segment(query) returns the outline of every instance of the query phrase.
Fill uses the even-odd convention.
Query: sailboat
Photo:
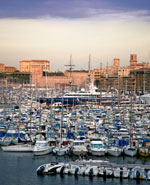
[[[124,148],[124,154],[132,157],[136,155],[137,153],[137,149],[134,145],[133,147],[133,127],[132,112],[132,94],[131,97],[131,117],[130,132],[130,145],[128,145],[125,147]]]
[[[64,155],[69,154],[70,150],[71,149],[67,146],[63,146],[62,143],[62,131],[63,117],[63,103],[62,103],[61,118],[60,133],[60,141],[58,146],[57,146],[53,149],[53,153],[59,156],[63,156]]]
[[[21,141],[20,134],[20,124],[21,120],[20,118],[19,123],[17,127],[17,133],[18,131],[17,136],[15,139],[16,141],[15,145],[3,146],[2,149],[3,151],[8,152],[32,152],[33,150],[33,145],[31,144],[20,143],[18,142],[20,138]],[[19,113],[21,117],[21,92],[20,90],[19,103],[19,109],[20,113]]]

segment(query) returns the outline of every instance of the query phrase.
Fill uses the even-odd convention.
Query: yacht
[[[115,95],[111,92],[104,92],[104,91],[100,93],[97,88],[93,83],[91,83],[89,89],[90,90],[81,89],[80,91],[72,92],[67,92],[63,95],[52,97],[42,98],[44,97],[39,98],[39,100],[41,103],[48,102],[46,103],[51,103],[56,104],[54,103],[59,102],[59,104],[63,102],[63,104],[72,105],[77,105],[84,102],[96,103],[100,103],[101,100],[101,104],[108,105],[114,104],[117,99],[117,95],[118,93],[116,89],[114,89],[115,93]]]
[[[85,142],[82,140],[75,140],[73,141],[72,152],[73,154],[78,156],[81,155],[86,155],[87,153],[87,149],[85,145]]]
[[[58,145],[58,147],[57,145],[54,149],[53,147],[53,153],[59,156],[61,156],[69,154],[70,148],[67,146]]]
[[[106,149],[104,145],[103,141],[99,141],[101,140],[97,141],[91,141],[89,149],[89,153],[92,155],[97,156],[104,156],[106,152]]]
[[[53,146],[50,146],[48,141],[46,140],[37,140],[33,149],[33,154],[36,155],[44,155],[48,154],[52,152]]]

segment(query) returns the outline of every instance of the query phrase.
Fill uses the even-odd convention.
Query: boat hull
[[[52,148],[50,146],[50,148],[38,150],[33,150],[33,154],[36,156],[44,155],[48,154],[52,152]]]
[[[33,152],[33,147],[30,145],[12,145],[8,146],[3,146],[2,149],[3,151],[8,152]]]

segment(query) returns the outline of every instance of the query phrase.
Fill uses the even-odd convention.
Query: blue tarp
[[[128,141],[124,140],[119,140],[118,144],[120,145],[118,146],[125,146],[129,144]]]
[[[15,135],[11,133],[6,133],[5,137],[6,136],[7,137],[11,137]],[[21,132],[19,135],[20,138],[23,138],[24,136],[23,132],[22,134]],[[16,133],[15,136],[18,137],[18,133]]]
[[[81,132],[81,131],[77,134],[80,136],[84,136],[84,132]]]
[[[26,114],[22,114],[22,117],[27,117],[27,115]]]
[[[113,137],[113,134],[109,134],[108,138],[109,136],[109,138]]]
[[[116,128],[118,129],[123,128],[119,125],[115,125]]]
[[[86,137],[82,136],[81,135],[80,140],[84,140],[85,138]]]
[[[115,119],[112,121],[116,122],[120,122],[120,119]]]
[[[74,139],[75,137],[73,133],[69,132],[67,134],[67,138],[70,139]]]

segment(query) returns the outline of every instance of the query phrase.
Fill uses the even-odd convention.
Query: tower
[[[137,63],[137,55],[135,54],[131,54],[130,57],[130,66],[135,66]]]
[[[118,58],[114,58],[114,67],[119,67],[120,65],[120,59]]]

